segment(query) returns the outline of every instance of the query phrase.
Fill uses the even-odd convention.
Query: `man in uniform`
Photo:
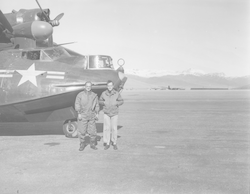
[[[84,149],[87,145],[85,136],[88,133],[90,137],[90,147],[95,150],[97,150],[95,143],[96,135],[97,134],[95,121],[98,120],[99,105],[98,101],[98,97],[95,93],[91,91],[92,87],[92,83],[88,80],[85,84],[85,90],[81,92],[76,96],[75,105],[75,110],[77,111],[78,115],[78,135],[80,142],[80,146],[79,151],[83,151]]]
[[[104,117],[103,137],[103,140],[105,147],[104,149],[107,150],[110,146],[110,141],[112,141],[114,150],[117,150],[117,132],[118,114],[119,108],[117,108],[123,104],[123,100],[121,96],[117,91],[113,89],[114,86],[112,81],[109,80],[107,83],[107,90],[102,93],[99,100],[100,105],[103,105]]]

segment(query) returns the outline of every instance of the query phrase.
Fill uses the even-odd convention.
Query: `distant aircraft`
[[[186,90],[183,88],[171,88],[170,86],[166,87],[164,86],[160,86],[162,87],[154,87],[150,89],[155,90],[168,90],[166,89],[171,90]]]
[[[183,88],[172,88],[169,86],[168,85],[168,90],[186,90]]]
[[[0,10],[0,122],[35,122],[64,121],[63,128],[64,133],[68,138],[77,136],[76,113],[73,107],[76,95],[84,89],[86,80],[90,80],[93,84],[93,91],[99,95],[106,89],[106,80],[112,80],[115,84],[115,89],[121,92],[124,85],[127,79],[124,73],[123,64],[116,70],[114,70],[112,59],[110,56],[102,55],[82,55],[54,43],[52,37],[53,31],[53,27],[58,26],[63,14],[59,14],[54,20],[49,20],[50,9],[42,9],[37,0],[40,9],[35,9],[27,10],[23,9],[7,14],[3,14]]]

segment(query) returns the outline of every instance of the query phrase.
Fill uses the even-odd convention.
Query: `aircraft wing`
[[[65,87],[67,92],[63,93],[35,99],[21,102],[3,105],[0,106],[0,121],[3,122],[45,122],[72,119],[76,118],[76,113],[74,109],[74,104],[76,95],[84,89],[85,83],[75,83],[71,84],[65,84],[55,85],[52,87]],[[93,92],[97,93],[99,96],[106,88],[106,82],[101,82],[95,83],[94,81],[92,88]]]
[[[85,85],[85,83],[72,83],[68,84],[57,84],[52,86],[57,87],[68,87],[66,88],[75,87],[84,87]],[[95,89],[97,87],[102,87],[106,86],[107,82],[92,82],[93,87],[92,85],[92,87]]]
[[[76,90],[75,91],[69,92],[64,93],[36,99],[27,101],[10,104],[0,106],[0,114],[4,112],[5,118],[0,117],[0,121],[8,121],[30,122],[35,122],[54,121],[62,119],[74,118],[75,113],[73,108],[76,95],[81,91]]]

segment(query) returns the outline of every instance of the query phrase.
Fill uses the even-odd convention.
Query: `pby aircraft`
[[[99,95],[106,89],[106,84],[107,80],[113,80],[115,89],[121,91],[127,79],[123,70],[124,61],[121,61],[120,67],[115,71],[111,56],[101,55],[82,55],[54,43],[52,37],[53,31],[53,27],[58,26],[63,14],[58,15],[54,20],[49,20],[50,9],[42,9],[38,2],[40,9],[27,10],[23,9],[7,14],[3,14],[0,10],[0,122],[39,122],[60,121],[64,121],[63,128],[64,134],[68,137],[74,137],[77,135],[76,114],[74,107],[75,96],[84,89],[87,79],[93,83],[92,90]]]

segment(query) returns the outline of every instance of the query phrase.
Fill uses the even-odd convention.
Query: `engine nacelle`
[[[51,36],[53,32],[53,28],[49,23],[41,21],[32,21],[34,22],[29,22],[17,25],[13,27],[14,33],[14,37],[23,37],[40,41],[42,41],[47,39]]]

